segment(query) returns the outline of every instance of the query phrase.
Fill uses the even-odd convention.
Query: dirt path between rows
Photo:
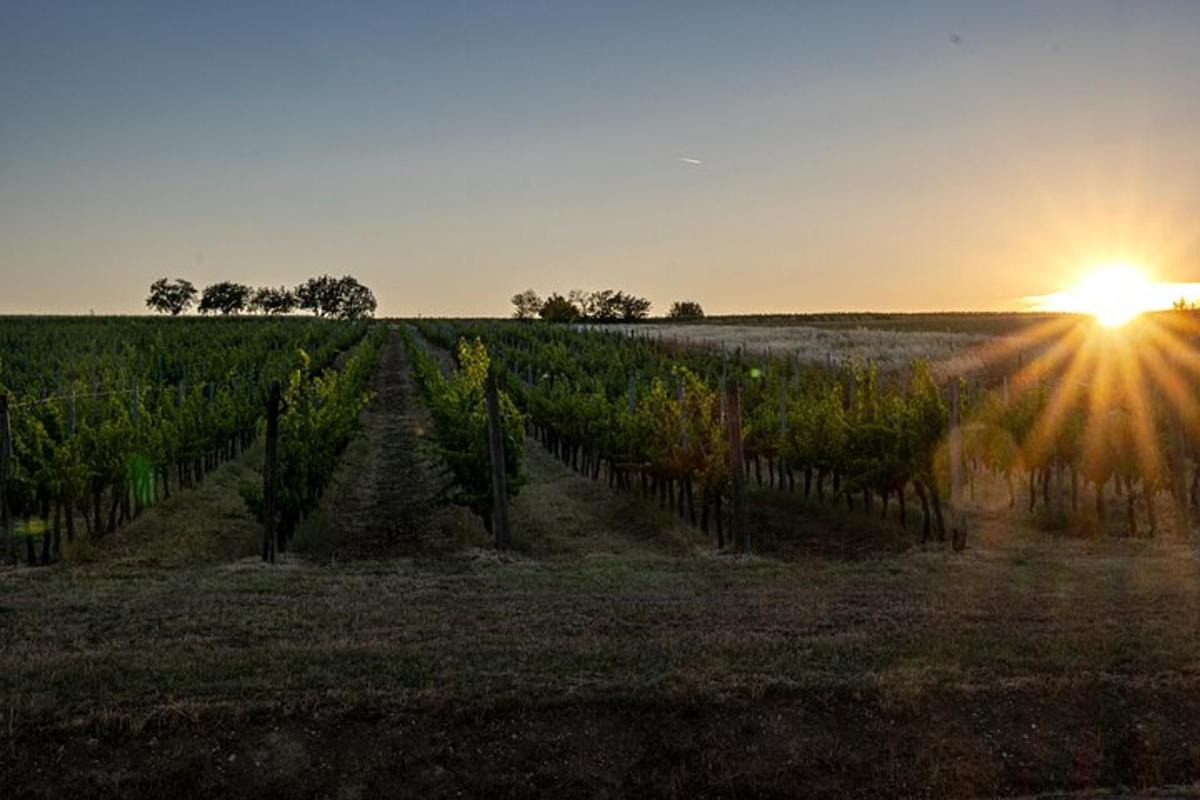
[[[359,418],[363,429],[344,454],[308,538],[311,551],[336,558],[375,558],[392,555],[413,555],[423,551],[438,550],[455,542],[469,521],[438,502],[447,478],[426,440],[430,420],[413,383],[411,366],[399,331],[393,328],[387,336],[372,383],[373,398]]]

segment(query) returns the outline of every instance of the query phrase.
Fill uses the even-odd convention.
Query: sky
[[[674,300],[695,299],[710,313],[1020,309],[1108,261],[1133,262],[1164,281],[1200,282],[1200,2],[781,3],[769,2],[280,2],[83,2],[0,0],[0,313],[141,313],[148,284],[162,276],[280,286],[325,273],[354,275],[373,288],[386,315],[504,315],[514,292],[620,288],[650,298],[660,313]]]

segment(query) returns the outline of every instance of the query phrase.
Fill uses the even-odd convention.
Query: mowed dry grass
[[[613,330],[696,346],[744,350],[757,355],[772,354],[796,359],[805,364],[874,363],[884,372],[906,369],[916,360],[927,360],[942,374],[969,373],[982,368],[985,348],[998,337],[976,333],[926,330],[885,330],[865,327],[835,328],[788,324],[738,324],[729,322],[711,323],[640,323],[632,325],[615,324],[600,326],[604,330]]]
[[[935,550],[852,562],[818,559],[790,563],[696,552],[680,556],[639,552],[512,560],[462,557],[432,567],[401,560],[330,568],[298,563],[270,570],[250,561],[166,570],[129,563],[7,573],[0,584],[5,644],[0,660],[0,699],[10,754],[45,737],[111,737],[293,717],[477,715],[483,720],[567,708],[566,717],[594,718],[624,708],[635,728],[642,711],[670,716],[681,710],[735,708],[764,726],[779,714],[780,736],[831,730],[844,746],[887,756],[879,725],[914,739],[894,753],[893,779],[881,773],[870,781],[882,791],[913,769],[933,781],[908,748],[916,740],[943,749],[944,794],[1099,785],[1180,782],[1198,774],[1200,751],[1185,738],[1200,695],[1200,564],[1192,547],[1147,543],[1028,543],[955,555]],[[849,755],[826,754],[842,766]]]

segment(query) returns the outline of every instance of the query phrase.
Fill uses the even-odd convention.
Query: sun
[[[1162,308],[1160,285],[1151,281],[1141,269],[1129,264],[1114,264],[1098,268],[1088,274],[1071,289],[1046,297],[1043,306],[1044,310],[1089,314],[1106,327],[1119,327],[1145,312]]]

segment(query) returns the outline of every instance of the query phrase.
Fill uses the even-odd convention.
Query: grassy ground
[[[93,544],[83,537],[72,543],[64,543],[66,560],[78,564],[97,562],[151,567],[226,562],[260,553],[262,530],[239,494],[239,485],[243,482],[262,482],[259,467],[263,459],[263,447],[259,444],[246,449],[236,458],[212,471],[194,488],[178,493],[168,501],[142,511],[134,520],[114,534],[107,535]]]
[[[640,497],[611,498],[603,485],[580,479],[529,442],[526,486],[514,504],[517,552],[502,557],[482,547],[430,548],[442,556],[328,561],[292,556],[270,569],[253,558],[257,528],[235,499],[237,481],[253,476],[254,453],[217,470],[199,491],[182,493],[109,540],[81,564],[0,571],[0,770],[8,796],[452,796],[986,796],[1111,789],[1140,793],[1169,785],[1172,796],[1188,794],[1200,774],[1200,556],[1193,544],[1166,541],[1054,538],[1009,515],[981,516],[966,554],[921,548],[877,521],[762,495],[754,503],[777,558],[717,555],[699,535]]]
[[[404,776],[414,792],[565,790],[569,794],[604,785],[614,794],[725,794],[723,789],[784,795],[800,784],[831,797],[846,792],[957,795],[1189,783],[1200,771],[1200,748],[1193,736],[1200,705],[1200,565],[1193,547],[1142,542],[1050,542],[1033,535],[962,554],[916,550],[880,558],[741,559],[635,536],[583,547],[567,518],[562,539],[526,542],[528,554],[499,559],[473,550],[437,562],[363,561],[329,568],[294,560],[274,570],[250,560],[168,567],[150,560],[108,559],[89,565],[5,573],[0,598],[6,645],[0,658],[0,705],[5,721],[4,767],[22,789],[92,785],[139,794],[174,787],[258,791],[267,786],[377,790]],[[592,492],[592,485],[563,475],[536,485],[518,514],[546,526],[541,509],[572,507],[571,494]],[[411,751],[413,736],[421,741],[407,763],[388,760],[392,748]],[[635,523],[655,516],[657,509],[632,508]]]

